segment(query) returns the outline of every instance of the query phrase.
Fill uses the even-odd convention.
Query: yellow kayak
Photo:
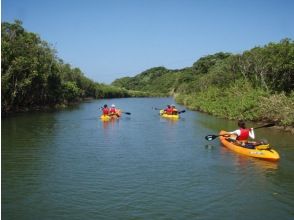
[[[266,160],[276,161],[280,159],[279,153],[268,146],[270,145],[259,145],[257,146],[253,149],[248,148],[237,145],[227,140],[227,137],[221,136],[220,137],[220,142],[226,147],[238,153],[249,156]],[[221,131],[219,134],[221,135],[225,133],[225,131]]]
[[[176,120],[180,118],[180,115],[179,114],[173,115],[166,114],[165,115],[164,110],[160,110],[160,115],[161,117],[171,119]]]
[[[100,118],[102,121],[107,121],[119,119],[121,115],[121,111],[119,109],[118,111],[117,109],[116,114],[108,115],[101,115]]]

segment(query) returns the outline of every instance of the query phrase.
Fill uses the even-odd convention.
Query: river
[[[56,111],[19,114],[2,119],[1,145],[2,151],[2,219],[153,219],[251,219],[267,220],[272,219],[294,219],[294,138],[293,134],[270,128],[263,128],[255,131],[257,138],[266,138],[280,154],[281,158],[280,162],[269,162],[237,154],[221,146],[218,139],[208,142],[203,138],[208,134],[217,134],[221,129],[232,130],[236,128],[236,122],[217,118],[201,113],[187,110],[177,122],[161,118],[153,107],[161,108],[174,102],[171,98],[127,98],[125,99],[93,100],[64,110]],[[119,121],[104,123],[99,120],[99,108],[103,103],[114,104],[132,115],[123,114]],[[185,106],[176,105],[180,111]],[[250,122],[247,126],[257,126]]]

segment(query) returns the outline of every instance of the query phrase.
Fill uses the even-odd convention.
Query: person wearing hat
[[[110,112],[108,107],[107,104],[105,104],[102,109],[103,116],[104,115],[109,115]]]
[[[172,104],[171,106],[172,112],[171,114],[173,115],[177,115],[178,114],[178,110],[174,107],[176,106]]]
[[[112,104],[109,112],[111,116],[112,115],[117,115],[119,118],[119,115],[117,113],[117,109],[116,109],[114,104]]]

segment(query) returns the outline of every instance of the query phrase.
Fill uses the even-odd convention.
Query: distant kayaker
[[[227,132],[228,135],[236,135],[236,137],[235,141],[243,146],[247,143],[249,138],[254,139],[255,139],[255,136],[253,128],[246,128],[245,122],[243,120],[239,120],[238,123],[238,127],[240,128],[236,130],[231,132]],[[232,140],[235,140],[231,138],[229,138]]]
[[[171,107],[172,111],[172,115],[177,115],[178,114],[178,110],[176,109],[175,105],[172,104]]]
[[[172,105],[167,105],[167,108],[164,109],[164,113],[170,115],[172,115],[173,111],[172,107],[170,106]]]
[[[119,118],[118,112],[117,114],[117,110],[114,104],[112,104],[110,109],[109,112],[110,115],[117,115]]]
[[[109,115],[110,111],[107,105],[108,104],[105,104],[102,109],[103,116],[104,115]]]

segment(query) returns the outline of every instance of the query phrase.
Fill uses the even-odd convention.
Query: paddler
[[[177,115],[178,114],[178,110],[176,109],[175,105],[172,104],[171,107],[172,111],[172,115]]]
[[[105,104],[102,109],[103,116],[104,115],[109,115],[110,111],[107,105],[108,104]]]
[[[240,128],[234,131],[228,132],[226,133],[229,135],[236,135],[236,139],[234,139],[231,137],[228,139],[231,141],[233,141],[242,146],[250,148],[254,148],[254,146],[250,147],[250,145],[246,145],[247,142],[248,144],[248,139],[251,138],[251,139],[255,139],[254,129],[252,128],[246,128],[245,122],[243,120],[239,120],[238,123],[238,127]]]
[[[167,108],[164,109],[164,113],[170,115],[172,115],[173,110],[171,106],[172,105],[167,105]]]
[[[109,109],[109,114],[110,116],[115,115],[118,117],[120,117],[120,116],[117,112],[117,110],[114,104],[112,104],[110,110]]]

